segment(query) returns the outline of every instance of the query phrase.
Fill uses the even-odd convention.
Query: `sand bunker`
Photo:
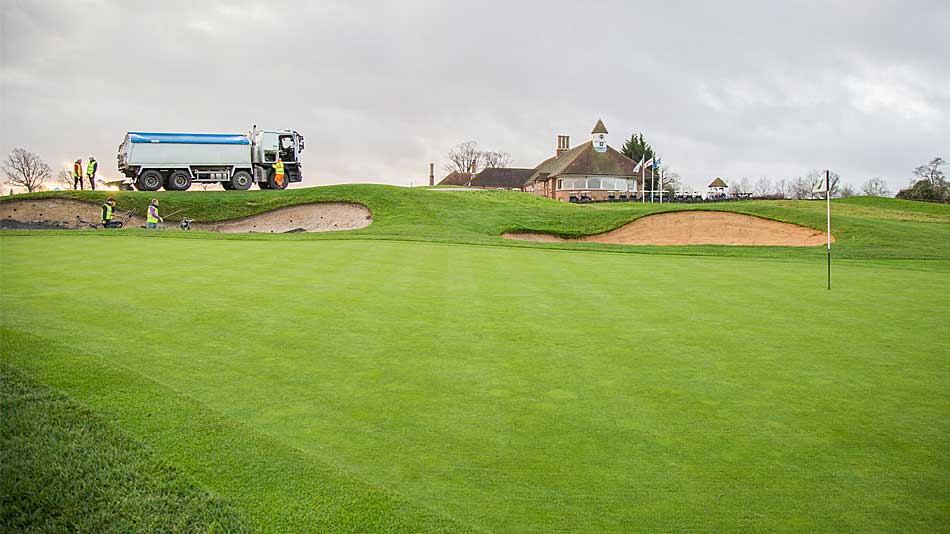
[[[321,232],[357,229],[367,227],[372,221],[370,210],[361,204],[351,203],[325,202],[287,207],[239,219],[235,219],[213,223],[192,222],[192,229],[220,232],[257,232],[280,233],[297,231],[314,232]]]
[[[612,231],[601,234],[577,238],[564,238],[544,233],[504,233],[503,238],[540,242],[587,242],[632,245],[736,245],[769,246],[815,246],[825,244],[828,238],[825,232],[797,225],[729,212],[709,211],[684,211],[651,215],[637,220]]]
[[[243,218],[211,223],[195,222],[191,225],[193,230],[224,232],[256,232],[279,233],[299,231],[320,232],[357,229],[368,226],[372,221],[372,216],[368,208],[360,204],[332,202],[323,202],[287,207]],[[11,200],[0,202],[0,228],[56,229],[90,229],[90,224],[99,225],[101,206],[94,204],[65,198],[43,198],[45,199]],[[143,217],[136,216],[128,223],[129,227],[143,226],[146,222]],[[176,229],[180,220],[180,215],[167,220],[164,225],[171,229]],[[121,211],[116,216],[121,220],[126,220]]]

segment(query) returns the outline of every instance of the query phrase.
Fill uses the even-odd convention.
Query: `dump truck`
[[[125,177],[119,186],[123,189],[137,189],[143,191],[154,191],[163,187],[167,190],[187,190],[195,183],[217,183],[229,190],[248,190],[254,183],[264,190],[285,189],[290,182],[302,181],[300,154],[304,148],[304,137],[297,132],[290,130],[258,130],[256,124],[248,134],[128,132],[118,149],[118,169]],[[285,174],[283,183],[277,183],[273,166],[279,157],[284,164]]]

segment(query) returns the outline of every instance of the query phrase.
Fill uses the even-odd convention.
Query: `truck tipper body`
[[[259,130],[255,127],[249,134],[165,133],[151,132],[128,132],[118,150],[118,169],[126,178],[123,188],[153,191],[163,187],[167,190],[186,190],[194,183],[219,183],[227,190],[246,190],[256,183],[262,189],[285,189],[289,183],[302,181],[300,154],[304,148],[304,137],[292,130]],[[274,167],[279,157],[284,166],[284,179],[278,183]]]

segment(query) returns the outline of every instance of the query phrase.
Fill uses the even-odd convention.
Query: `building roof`
[[[634,176],[633,168],[637,165],[634,161],[608,146],[606,152],[598,152],[594,150],[592,141],[588,141],[543,162],[536,168],[532,180],[537,180],[555,178],[561,175],[585,175]],[[541,176],[547,174],[546,178]]]
[[[602,120],[598,119],[598,120],[594,128],[591,133],[596,134],[600,133],[607,134],[608,132]]]
[[[437,185],[460,186],[468,186],[474,176],[470,173],[465,173],[457,171],[453,171],[444,177]]]
[[[711,188],[725,188],[729,187],[727,185],[721,178],[718,177],[710,183],[708,187]]]
[[[486,168],[480,172],[472,179],[471,186],[480,187],[515,188],[520,188],[530,182],[532,177],[535,173],[535,169],[514,168]]]

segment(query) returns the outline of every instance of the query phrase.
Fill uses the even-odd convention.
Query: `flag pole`
[[[830,197],[831,193],[830,182],[830,171],[826,169],[826,195],[827,217],[827,290],[831,291],[831,236],[830,225],[831,221],[830,212]]]
[[[644,160],[645,156],[643,156],[641,160],[641,203],[645,203],[645,194],[646,190],[645,177],[645,168],[642,164]]]

